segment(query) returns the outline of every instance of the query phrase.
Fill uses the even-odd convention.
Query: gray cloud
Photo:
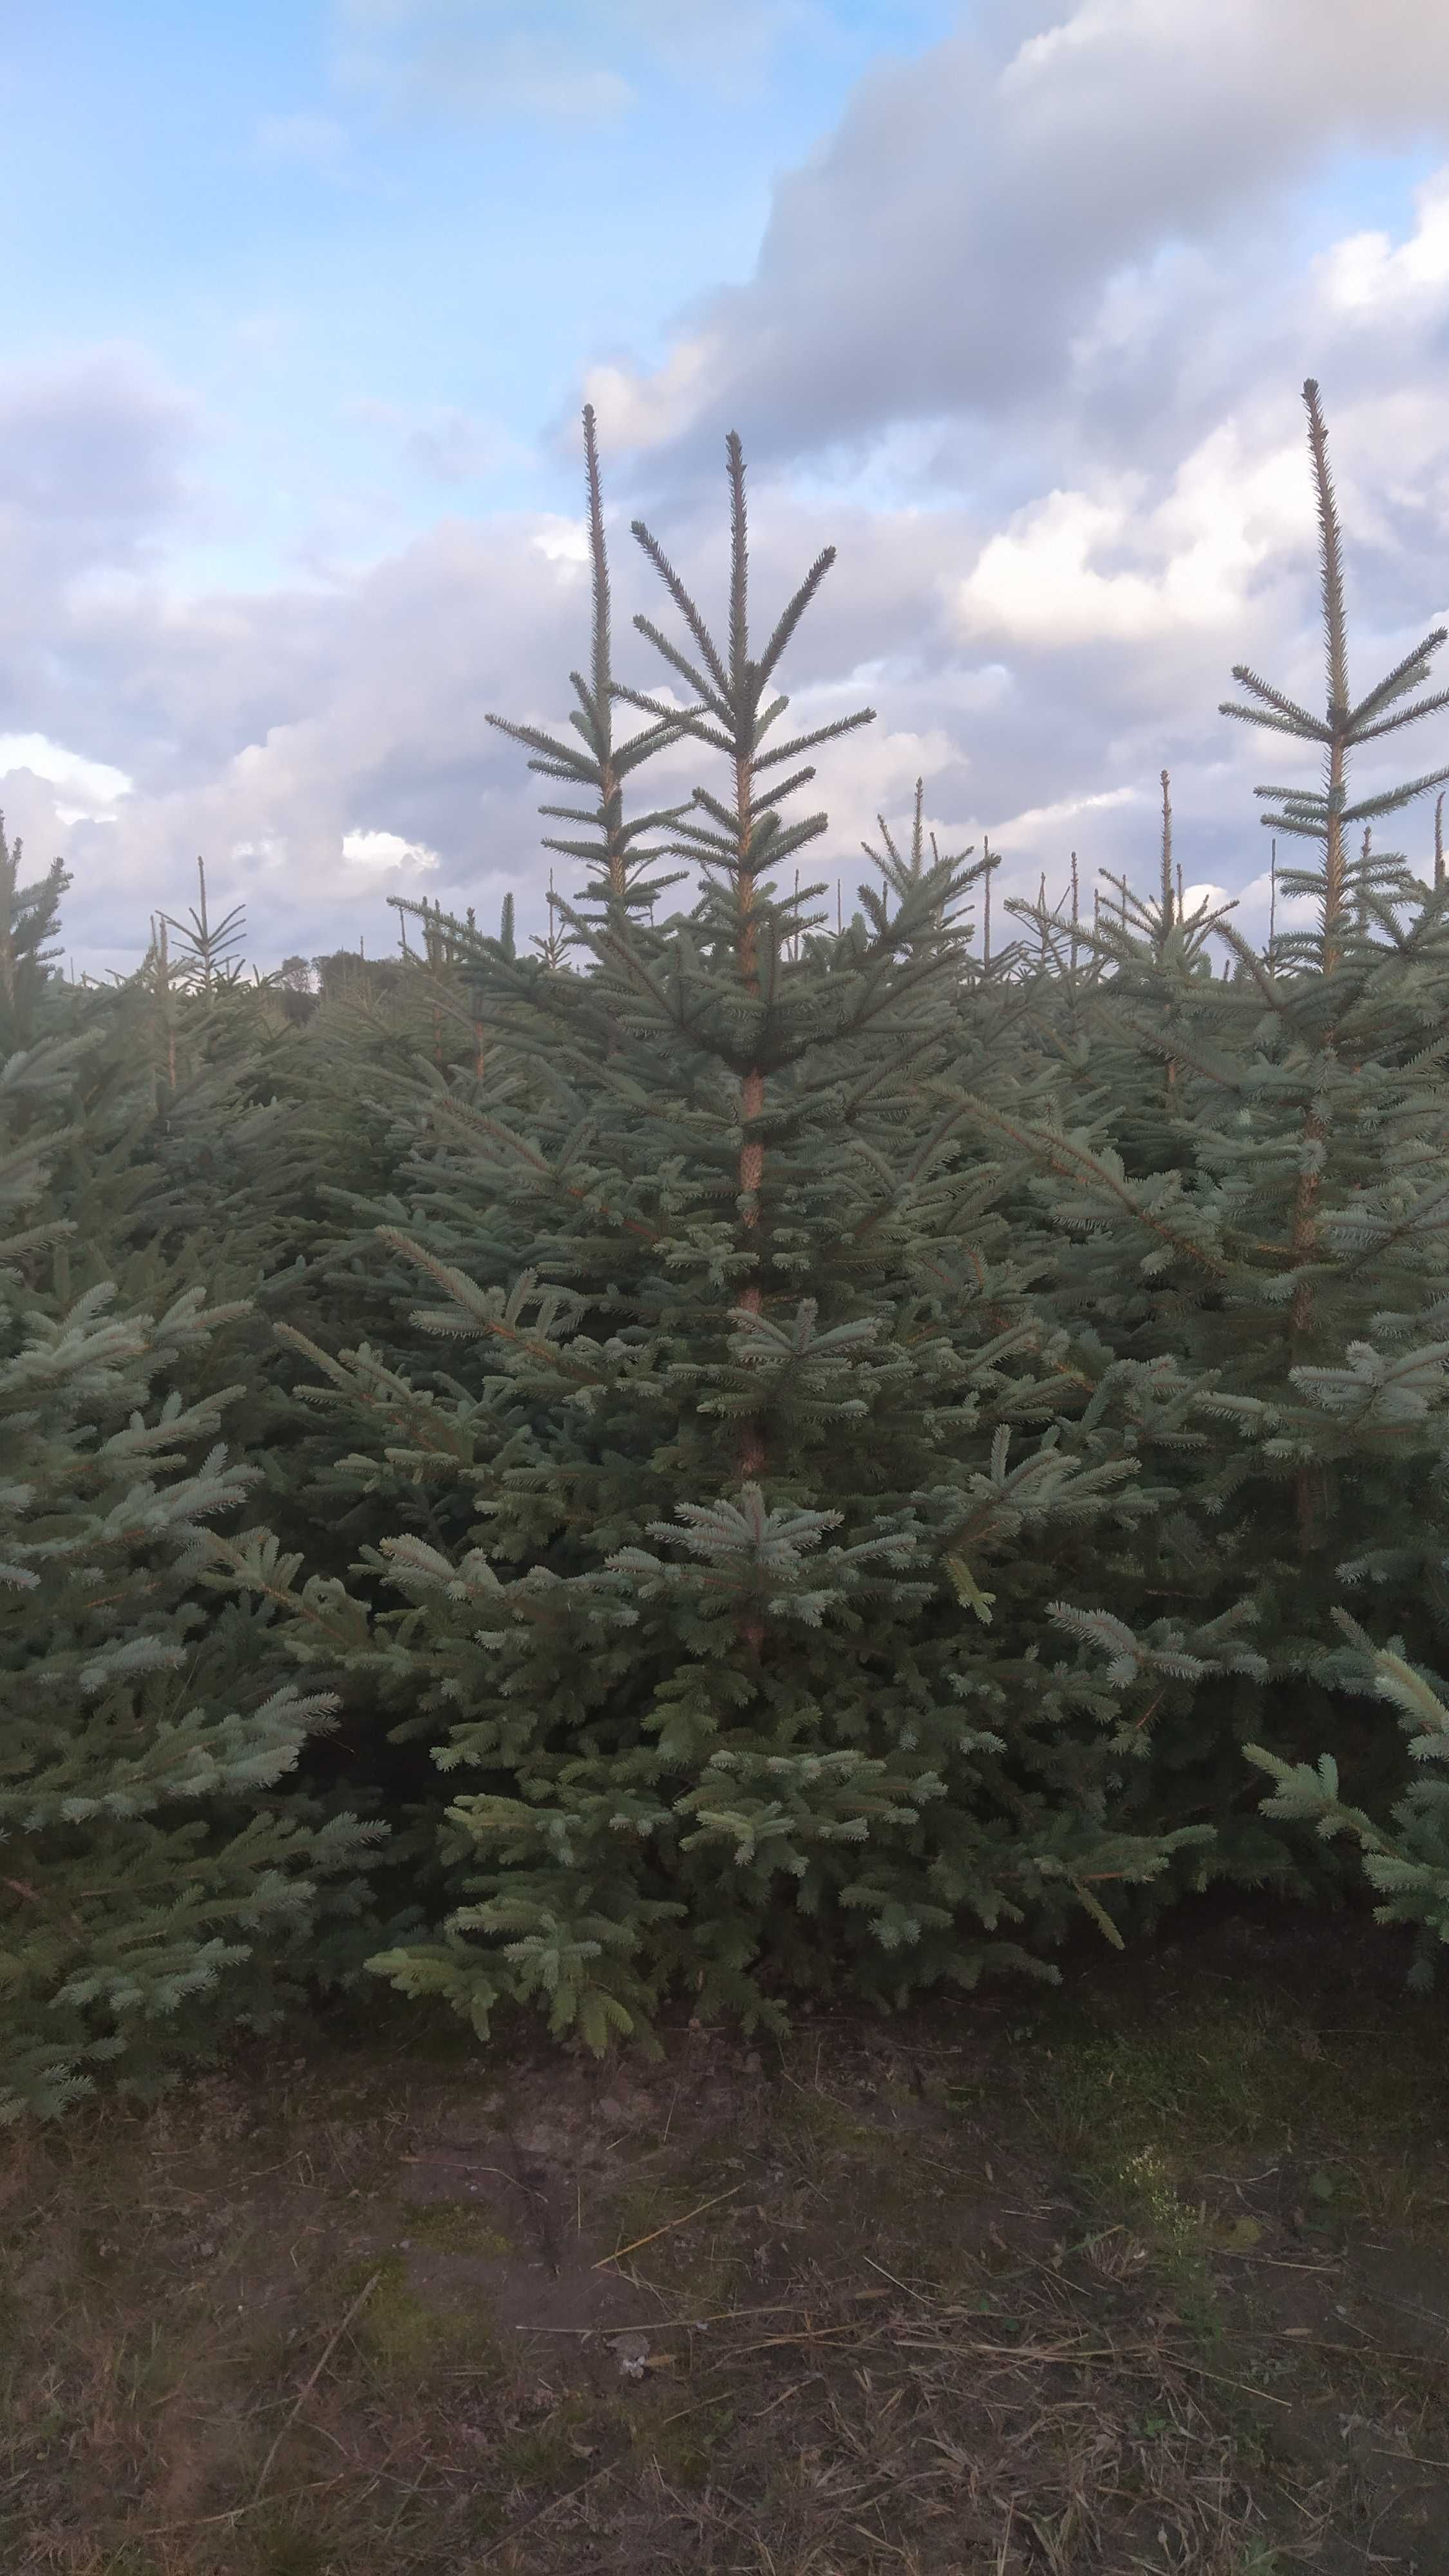
[[[148,911],[188,900],[200,848],[217,901],[247,900],[254,932],[305,953],[364,932],[370,946],[396,936],[382,897],[393,890],[495,912],[505,887],[547,881],[535,807],[555,790],[527,774],[526,757],[484,724],[484,712],[566,731],[570,667],[587,667],[590,588],[576,524],[506,519],[485,529],[452,520],[328,599],[241,601],[177,615],[158,598],[106,618],[82,615],[93,669],[129,651],[132,704],[194,706],[183,747],[157,749],[111,818],[73,823],[63,838],[83,894],[87,943],[108,956],[143,936]],[[831,766],[830,803],[848,793],[870,833],[882,798],[899,823],[918,770],[951,765],[950,733],[890,720],[878,670],[841,684],[838,627],[811,658],[823,676],[795,693],[803,722],[874,696],[884,712],[863,756],[849,739]],[[876,651],[891,626],[910,657],[909,573],[899,540],[861,514],[852,618]],[[659,658],[629,630],[632,610],[660,613],[660,585],[611,511],[617,673],[681,702]],[[819,526],[798,509],[760,552],[759,580],[775,604],[819,547]],[[653,765],[649,798],[677,802],[714,765],[684,745]],[[386,869],[386,847],[348,860],[343,840],[390,833],[420,856]],[[717,553],[717,529],[680,557],[706,599]],[[268,688],[294,712],[264,727],[249,720]],[[934,542],[924,525],[914,535],[916,588],[926,582]],[[976,702],[995,706],[1003,683],[990,674]],[[209,758],[194,756],[202,728]]]
[[[142,567],[189,505],[184,463],[200,417],[184,396],[161,383],[139,353],[122,346],[95,350],[68,362],[21,370],[0,368],[0,731],[15,715],[37,722],[34,621],[50,622],[67,586],[87,576],[118,577]]]
[[[1111,448],[1116,380],[1125,376],[1132,433],[1173,412],[1173,380],[1133,355],[1126,331],[1143,303],[1161,346],[1174,332],[1177,246],[1213,255],[1185,276],[1189,302],[1210,307],[1272,261],[1273,207],[1346,145],[1404,148],[1431,135],[1449,141],[1449,15],[1405,0],[1084,0],[1073,12],[1031,0],[988,0],[973,25],[910,62],[878,64],[858,86],[836,130],[805,166],[781,178],[752,279],[696,295],[675,318],[676,347],[654,375],[612,371],[599,382],[600,424],[616,443],[648,450],[655,472],[696,477],[714,461],[724,429],[747,421],[759,468],[832,445],[860,448],[894,420],[947,416],[1046,445],[1053,421]]]

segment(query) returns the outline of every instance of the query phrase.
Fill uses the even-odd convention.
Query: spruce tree
[[[1348,680],[1341,543],[1316,382],[1303,387],[1320,529],[1329,704],[1320,719],[1240,664],[1233,673],[1254,704],[1225,703],[1222,712],[1323,748],[1325,791],[1259,786],[1264,829],[1321,843],[1318,865],[1278,872],[1279,892],[1311,901],[1313,917],[1255,948],[1223,907],[1185,911],[1173,874],[1166,776],[1160,885],[1151,899],[1126,887],[1081,939],[1101,962],[1090,1051],[1078,1068],[1103,1080],[1069,1139],[1047,1129],[1033,1135],[1038,1202],[1075,1248],[1048,1303],[1066,1318],[1088,1313],[1114,1356],[1173,1356],[1198,1380],[1199,1409],[1179,1448],[1178,1501],[1139,1534],[1139,1569],[1113,1568],[1111,1651],[1126,1655],[1136,1601],[1157,1597],[1190,1619],[1230,1613],[1254,1649],[1233,1676],[1213,1667],[1174,1682],[1156,1712],[1141,1815],[1213,1823],[1220,1870],[1307,1893],[1351,1879],[1326,1845],[1265,1827],[1293,1811],[1260,1797],[1243,1750],[1284,1777],[1327,1739],[1381,1810],[1398,1767],[1392,1733],[1351,1723],[1340,1688],[1361,1689],[1361,1652],[1332,1643],[1331,1617],[1347,1586],[1370,1586],[1414,1654],[1432,1651],[1445,1498],[1441,1459],[1449,1335],[1449,1268],[1442,1232],[1449,1130],[1449,892],[1416,876],[1402,854],[1372,852],[1371,825],[1440,784],[1443,768],[1350,805],[1346,780],[1352,750],[1449,705],[1449,691],[1406,704],[1446,631],[1431,632],[1355,705]],[[1231,980],[1212,976],[1211,938],[1232,952]]]
[[[440,1994],[482,2034],[499,1999],[536,2004],[597,2048],[687,1990],[698,2012],[781,2022],[791,1993],[852,1991],[881,2005],[998,1967],[1055,1975],[1044,1953],[1085,1915],[1115,1939],[1114,1897],[1208,1840],[1200,1831],[1120,1832],[1109,1792],[1122,1760],[1122,1678],[1064,1632],[1058,1583],[1095,1531],[1134,1528],[1168,1490],[1138,1473],[1171,1370],[1124,1361],[1099,1382],[1034,1301],[996,1211],[1027,1158],[982,1150],[935,1088],[966,1049],[981,1096],[1020,1097],[1014,1057],[993,1066],[992,1032],[1019,1001],[983,969],[972,1022],[967,899],[992,862],[887,855],[838,934],[812,886],[782,894],[779,880],[827,818],[784,824],[778,809],[815,771],[769,776],[873,711],[763,749],[788,700],[765,690],[835,551],[822,552],[756,660],[748,649],[744,463],[730,435],[731,626],[724,656],[647,528],[633,530],[692,631],[693,659],[636,617],[698,703],[664,708],[611,678],[608,589],[592,413],[584,412],[595,604],[592,685],[573,674],[583,749],[493,718],[535,754],[531,766],[594,792],[596,808],[544,807],[599,837],[550,841],[589,871],[541,955],[448,925],[488,1037],[483,1065],[419,1066],[388,1098],[414,1143],[397,1185],[410,1217],[378,1228],[382,1246],[440,1294],[412,1323],[451,1346],[450,1393],[413,1400],[406,1439],[378,1438],[378,1402],[408,1406],[365,1353],[314,1354],[359,1445],[337,1465],[361,1484],[392,1472],[469,1495],[465,1549],[399,1534],[362,1553],[353,1589],[321,1576],[287,1585],[265,1530],[211,1543],[240,1593],[285,1604],[289,1647],[307,1669],[390,1693],[432,1727],[437,1767],[465,1778],[442,1828],[457,1904],[437,1930],[370,1960],[406,1994]],[[651,752],[685,734],[727,757],[734,794],[623,822],[623,782]],[[655,926],[667,856],[698,870],[696,899]],[[627,745],[613,743],[614,700],[655,719]],[[405,1595],[405,1608],[375,1609],[368,1579]],[[659,852],[634,846],[662,824],[678,836]],[[428,1246],[429,1223],[452,1230],[447,1258]]]
[[[0,2122],[60,2114],[107,2068],[121,2090],[149,2099],[240,2028],[269,2029],[309,1993],[357,1978],[360,1917],[375,1940],[377,1904],[365,1877],[386,1828],[287,1789],[300,1749],[336,1709],[327,1693],[302,1694],[271,1630],[271,1612],[198,1592],[210,1522],[241,1505],[258,1471],[228,1463],[219,1423],[244,1388],[205,1369],[209,1345],[246,1316],[245,1300],[207,1306],[203,1284],[176,1285],[164,1254],[144,1240],[144,1176],[136,1197],[123,1156],[135,1071],[110,996],[71,991],[50,971],[56,911],[66,878],[58,863],[41,886],[18,887],[19,856],[0,832],[0,1804]],[[124,1267],[145,1267],[169,1290],[153,1313],[89,1271],[110,1225],[129,1238]],[[95,1219],[89,1213],[86,1086],[96,1086]],[[173,1203],[163,1186],[152,1212],[162,1233]]]

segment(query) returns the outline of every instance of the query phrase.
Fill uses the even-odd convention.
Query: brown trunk
[[[1330,718],[1334,728],[1330,749],[1322,966],[1325,977],[1339,963],[1338,939],[1346,886],[1342,827],[1334,796],[1342,784],[1346,751],[1347,689],[1339,650],[1334,653]],[[1317,1248],[1317,1213],[1322,1187],[1321,1167],[1299,1173],[1289,1241],[1295,1262],[1311,1257]],[[1315,1463],[1299,1469],[1296,1481],[1296,1514],[1300,1554],[1306,1556],[1314,1546],[1324,1490],[1323,1473]],[[1313,1283],[1304,1281],[1296,1288],[1290,1312],[1290,1366],[1299,1365],[1309,1357],[1308,1344],[1315,1324]],[[1304,1119],[1304,1144],[1322,1144],[1326,1130],[1316,1111],[1310,1107]],[[1326,1055],[1334,1049],[1336,1032],[1329,1029],[1323,1042]]]
[[[753,918],[754,882],[741,863],[738,882],[743,917],[738,950],[739,969],[748,992],[758,992],[758,960],[756,926]],[[759,1226],[758,1195],[763,1181],[764,1149],[761,1141],[746,1136],[741,1149],[738,1171],[738,1193],[754,1197],[757,1203],[745,1211],[743,1221],[748,1232]],[[765,1471],[766,1454],[762,1428],[753,1419],[745,1424],[738,1453],[741,1482],[757,1482]],[[743,1077],[741,1088],[741,1116],[746,1124],[760,1115],[764,1107],[765,1080],[762,1068],[752,1065]],[[737,760],[737,790],[742,863],[750,832],[750,762],[743,756]],[[745,1311],[758,1315],[763,1309],[763,1288],[756,1280],[745,1287],[738,1302]],[[764,1645],[764,1623],[750,1618],[741,1625],[742,1640],[757,1651]]]

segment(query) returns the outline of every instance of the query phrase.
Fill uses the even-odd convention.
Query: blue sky
[[[0,402],[0,806],[32,865],[67,857],[66,952],[92,974],[138,963],[153,911],[186,912],[201,849],[216,902],[247,903],[252,958],[396,941],[388,891],[495,909],[506,887],[540,927],[549,793],[482,712],[560,725],[589,642],[580,408],[596,402],[609,524],[617,675],[652,691],[665,673],[629,616],[675,617],[627,528],[642,513],[718,627],[728,566],[724,430],[739,428],[749,468],[755,619],[771,622],[823,542],[841,553],[782,674],[802,722],[871,702],[879,720],[824,754],[803,810],[829,808],[818,873],[856,882],[861,839],[907,830],[916,774],[944,848],[990,838],[1020,891],[1081,861],[1151,878],[1161,767],[1173,771],[1175,845],[1190,881],[1233,891],[1257,929],[1264,855],[1250,786],[1284,757],[1215,713],[1237,659],[1323,702],[1313,521],[1300,383],[1320,377],[1346,534],[1356,690],[1449,612],[1449,26],[1395,0],[691,0],[248,0],[247,7],[53,0],[45,12],[0,11],[0,127],[6,139]],[[1444,720],[1406,738],[1365,784],[1449,760]],[[675,801],[709,771],[688,747],[650,770],[649,801]],[[1413,809],[1397,845],[1432,844],[1432,813]]]
[[[295,571],[297,550],[335,544],[355,562],[436,519],[442,479],[474,509],[575,506],[577,469],[539,446],[540,420],[572,400],[581,356],[617,344],[648,365],[665,355],[668,317],[703,284],[748,278],[777,171],[805,157],[871,64],[947,31],[957,13],[941,0],[824,9],[740,11],[743,61],[729,79],[738,104],[721,106],[716,55],[731,47],[731,10],[705,10],[716,36],[670,55],[651,33],[670,13],[571,5],[390,10],[309,5],[65,7],[18,22],[0,49],[0,106],[7,136],[7,356],[57,359],[119,337],[141,347],[205,412],[203,473],[216,525],[175,550],[176,573],[256,588]],[[400,40],[429,22],[526,39],[539,68],[451,109]],[[588,23],[613,26],[580,66],[576,97],[551,89],[558,52]],[[406,433],[437,439],[447,478],[410,453]]]

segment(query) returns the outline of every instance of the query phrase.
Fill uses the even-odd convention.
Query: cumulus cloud
[[[1334,245],[1313,264],[1328,309],[1400,330],[1406,321],[1436,320],[1442,315],[1449,274],[1449,172],[1440,172],[1416,191],[1417,225],[1413,236],[1398,246],[1379,228],[1357,233]]]
[[[1233,420],[1215,431],[1177,470],[1171,492],[1153,505],[1143,473],[1110,476],[1096,492],[1055,490],[1027,505],[987,542],[956,591],[957,613],[964,631],[997,635],[1042,650],[1220,630],[1242,615],[1252,576],[1286,546],[1310,541],[1317,518],[1300,439],[1259,457],[1245,453],[1241,425]],[[1126,554],[1133,568],[1102,570],[1099,558]]]
[[[179,517],[189,497],[182,464],[201,428],[199,407],[161,378],[139,349],[117,344],[43,366],[0,369],[0,618],[28,600],[32,587],[47,589],[90,566],[136,563],[167,523]]]
[[[1069,406],[1104,304],[1128,305],[1153,300],[1152,264],[1179,242],[1209,255],[1187,280],[1188,301],[1233,297],[1250,262],[1261,270],[1270,210],[1344,147],[1405,148],[1435,127],[1449,141],[1449,15],[1401,0],[1125,0],[1088,0],[1067,14],[1038,0],[986,0],[970,26],[911,63],[881,63],[860,82],[836,129],[806,165],[781,178],[752,279],[693,297],[662,366],[633,373],[612,365],[586,381],[605,436],[696,470],[727,427],[747,419],[759,463],[874,434],[890,419],[946,414],[986,426]],[[1088,426],[1099,449],[1112,445],[1112,389],[1099,381]],[[1157,316],[1161,325],[1184,284],[1169,265]],[[1433,259],[1421,249],[1407,264],[1421,282]],[[1174,386],[1165,371],[1158,402],[1170,418]],[[1439,238],[1439,197],[1420,217]]]
[[[341,847],[344,860],[370,871],[434,871],[440,864],[438,854],[411,843],[398,833],[374,831],[344,833]]]
[[[122,770],[71,751],[39,734],[21,735],[0,735],[0,778],[20,774],[57,785],[69,801],[55,805],[60,821],[110,818],[118,799],[133,792],[134,782]]]

